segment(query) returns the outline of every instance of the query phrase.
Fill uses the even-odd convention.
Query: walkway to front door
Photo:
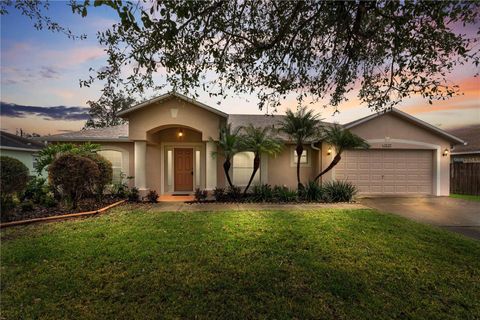
[[[193,191],[193,148],[174,148],[174,191]]]

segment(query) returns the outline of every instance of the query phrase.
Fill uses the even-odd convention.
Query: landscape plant
[[[222,202],[226,200],[226,195],[225,188],[219,187],[215,187],[215,188],[213,191],[213,195],[214,199],[218,202]]]
[[[49,166],[49,183],[62,195],[62,199],[71,204],[72,208],[76,208],[79,200],[93,193],[100,171],[96,163],[92,159],[75,154],[66,153],[56,158]]]
[[[322,184],[323,196],[323,200],[327,202],[352,202],[353,198],[358,192],[357,187],[348,181],[329,181]]]
[[[299,195],[301,199],[310,202],[318,202],[323,200],[323,194],[324,190],[323,190],[322,186],[315,181],[309,181],[305,188],[303,190],[299,188]]]
[[[237,186],[228,186],[225,193],[225,200],[227,201],[231,201],[235,202],[240,200],[242,197],[242,195],[241,188]]]
[[[266,154],[270,156],[279,153],[282,148],[282,144],[280,140],[274,137],[272,133],[272,129],[268,127],[263,128],[261,127],[256,127],[251,124],[242,128],[241,149],[247,151],[253,152],[254,156],[253,163],[253,170],[246,187],[245,188],[243,194],[245,196],[261,164],[261,155]]]
[[[316,176],[314,180],[318,181],[320,177],[332,169],[340,162],[342,153],[346,150],[363,149],[369,148],[369,145],[364,139],[339,125],[337,124],[331,125],[333,126],[325,127],[322,131],[322,141],[331,145],[335,148],[335,155],[331,163],[322,171]]]
[[[13,208],[15,204],[13,197],[17,196],[25,190],[29,177],[29,170],[20,160],[6,156],[0,156],[0,186],[1,210],[4,214]]]
[[[274,195],[272,187],[268,184],[259,184],[261,185],[256,185],[253,187],[253,191],[250,195],[249,193],[250,199],[248,200],[251,200],[255,202],[270,202],[274,199]]]
[[[102,200],[105,190],[106,186],[112,182],[113,172],[112,166],[111,162],[104,157],[98,154],[94,153],[95,154],[90,154],[84,155],[93,161],[94,161],[97,166],[99,170],[99,174],[96,179],[95,186],[95,194],[98,200]]]
[[[38,175],[41,175],[44,169],[48,169],[48,167],[55,159],[64,154],[71,154],[80,155],[84,156],[93,154],[100,149],[100,145],[88,142],[81,144],[66,143],[50,144],[38,152],[37,156],[36,161],[35,169]]]
[[[208,194],[207,190],[201,190],[200,188],[196,188],[194,194],[195,201],[200,202],[205,201],[207,198]]]
[[[284,186],[274,186],[273,189],[273,196],[276,201],[289,203],[287,202],[296,202],[297,200],[297,191],[293,190],[290,190],[288,187]]]
[[[139,193],[139,189],[135,187],[132,187],[128,192],[128,197],[127,197],[129,202],[135,202],[133,203],[139,202],[140,197]]]
[[[305,107],[299,107],[296,112],[288,109],[285,116],[280,124],[280,131],[285,133],[296,146],[295,150],[297,157],[296,164],[297,188],[300,189],[303,187],[300,177],[301,157],[304,151],[304,144],[314,142],[319,139],[320,121],[320,115],[311,110],[309,110]]]
[[[54,197],[51,186],[48,185],[45,178],[41,177],[32,177],[29,181],[23,194],[21,198],[22,201],[31,201],[35,204],[47,207],[54,207],[57,203]]]
[[[120,180],[117,182],[109,186],[110,195],[111,194],[116,197],[119,198],[123,199],[127,197],[129,192],[129,187],[127,182],[126,181],[134,178],[130,176],[128,178],[125,173],[121,172],[120,175]]]
[[[158,198],[159,196],[156,190],[150,189],[145,197],[145,199],[150,203],[156,203],[158,202]]]
[[[240,128],[232,129],[231,124],[227,124],[227,125],[220,128],[219,133],[219,137],[218,141],[211,138],[210,137],[210,141],[213,141],[217,146],[217,151],[213,152],[211,156],[217,156],[221,155],[224,159],[223,167],[226,178],[228,183],[230,187],[234,187],[230,176],[230,170],[232,163],[233,158],[236,153],[242,151],[241,137],[239,133]]]

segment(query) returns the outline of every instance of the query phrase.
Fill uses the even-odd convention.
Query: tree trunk
[[[256,154],[255,153],[254,162],[253,171],[248,183],[244,191],[243,195],[245,196],[252,182],[254,177],[260,166],[260,156]]]
[[[340,162],[341,158],[341,154],[337,154],[332,161],[328,167],[317,175],[314,180],[314,181],[318,181],[319,178],[323,175],[329,171]]]
[[[231,163],[229,158],[226,158],[223,165],[224,171],[228,182],[231,188],[233,188],[233,184],[230,177],[229,172],[229,171],[231,167]]]
[[[303,188],[303,184],[301,183],[300,176],[300,164],[301,156],[304,150],[303,145],[299,144],[296,146],[297,160],[297,172],[296,170],[297,178],[297,187],[298,189],[302,189]]]

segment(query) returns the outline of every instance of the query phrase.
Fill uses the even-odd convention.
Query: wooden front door
[[[174,148],[174,191],[193,191],[193,148]]]

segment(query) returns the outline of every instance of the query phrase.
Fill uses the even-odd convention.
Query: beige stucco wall
[[[147,132],[154,131],[163,127],[189,127],[201,132],[203,141],[207,141],[211,136],[214,140],[218,138],[219,129],[226,120],[220,116],[209,111],[180,99],[174,97],[144,107],[126,115],[129,121],[129,138],[132,140],[147,140]],[[171,108],[178,109],[176,117],[172,117]]]
[[[373,149],[413,149],[434,150],[433,168],[434,172],[434,177],[433,186],[434,194],[441,195],[449,195],[449,171],[450,157],[441,155],[445,149],[450,149],[450,142],[427,130],[409,121],[388,113],[351,128],[352,132],[360,136],[368,141]],[[331,176],[334,178],[335,174],[334,168]]]
[[[209,137],[218,135],[218,129],[224,120],[215,114],[193,105],[172,99],[157,105],[145,108],[131,115],[130,138],[147,140],[146,172],[147,188],[167,193],[165,165],[165,146],[197,146],[201,152],[201,187],[205,187],[205,142]],[[435,194],[442,195],[449,195],[449,170],[450,156],[442,156],[444,149],[450,149],[450,142],[429,131],[409,121],[391,114],[385,114],[352,128],[351,131],[369,141],[373,149],[421,149],[434,151],[433,167],[434,173],[433,189]],[[262,181],[274,185],[286,185],[291,188],[296,188],[296,167],[292,160],[291,154],[294,146],[287,144],[278,156],[263,157],[262,174]],[[321,150],[313,150],[310,145],[304,145],[309,155],[309,163],[301,167],[301,179],[304,184],[314,178],[320,171],[328,166],[334,157],[334,148],[331,155],[327,155],[328,144],[322,143]],[[122,151],[128,161],[128,175],[134,175],[134,153],[133,142],[128,143],[124,142],[118,143],[102,143],[102,149],[110,149]],[[223,171],[223,157],[217,156],[216,163],[217,185],[223,187],[227,184]],[[327,181],[335,178],[335,168],[323,176],[322,181]],[[179,109],[176,120],[171,118],[169,109],[176,105]],[[182,139],[178,139],[178,130],[181,126],[185,132]]]
[[[294,145],[288,144],[284,146],[284,147],[281,153],[275,156],[270,156],[268,159],[268,183],[271,185],[284,185],[295,190],[297,187],[296,164],[292,162],[292,153],[295,147]],[[318,172],[319,160],[318,151],[313,149],[308,145],[303,146],[307,152],[308,160],[308,164],[302,164],[300,171],[301,182],[305,184],[314,178]]]

